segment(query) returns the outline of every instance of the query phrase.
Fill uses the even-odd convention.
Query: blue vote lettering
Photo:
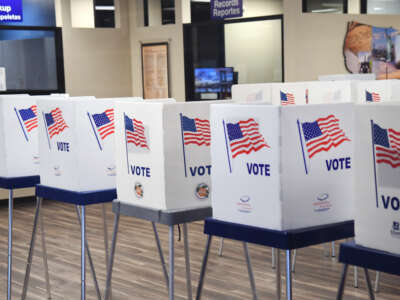
[[[192,177],[197,176],[195,175],[202,176],[207,175],[211,175],[211,165],[207,165],[205,166],[199,166],[189,167],[190,173]]]
[[[337,170],[350,169],[351,167],[351,161],[350,157],[344,157],[346,158],[342,158],[326,160],[326,166],[328,171],[335,170],[335,171]]]
[[[148,167],[137,166],[131,165],[131,171],[132,175],[147,177],[151,177],[150,170],[150,168]]]
[[[400,208],[400,200],[396,197],[387,196],[382,195],[381,197],[383,204],[384,208],[387,209],[389,208],[389,205],[393,210],[398,211]]]
[[[247,168],[249,175],[255,175],[266,176],[270,176],[270,166],[269,164],[257,163],[247,163]]]
[[[63,142],[57,142],[57,147],[58,151],[69,152],[70,150],[69,143]]]

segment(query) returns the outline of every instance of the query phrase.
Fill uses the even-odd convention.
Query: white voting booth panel
[[[356,81],[346,80],[348,81],[316,81],[308,82],[308,103],[311,104],[339,103],[354,103],[356,98],[356,94],[355,89]]]
[[[39,174],[38,136],[38,123],[36,98],[28,95],[17,96],[5,95],[1,95],[0,100],[0,176],[5,177],[12,177],[31,176]]]
[[[117,174],[117,187],[118,199],[124,202],[156,209],[169,210],[210,206],[209,194],[210,190],[210,174],[211,170],[210,153],[209,102],[191,103],[160,103],[144,101],[144,103],[124,103],[118,102],[116,108],[116,152]]]
[[[115,145],[114,101],[110,100],[97,100],[93,97],[74,97],[65,99],[42,99],[38,100],[39,113],[39,152],[41,156],[40,173],[42,184],[52,187],[76,191],[101,190],[115,188],[115,171],[114,149]]]
[[[326,75],[322,75],[318,76],[318,80],[323,81],[336,81],[355,80],[374,80],[377,78],[376,77],[375,73],[369,73],[367,74],[340,74]]]
[[[213,169],[212,174],[212,197],[213,217],[225,221],[278,230],[286,230],[332,223],[353,219],[352,179],[353,129],[353,104],[335,104],[287,106],[251,105],[211,105],[211,125],[212,141],[211,152]]]
[[[355,153],[354,157],[355,175],[355,237],[356,243],[363,246],[400,254],[400,157],[400,106],[389,104],[365,104],[356,106],[355,129],[357,133],[355,140]]]
[[[381,102],[396,101],[400,101],[400,80],[375,80],[373,81],[360,81],[356,83],[356,103],[366,103]]]
[[[272,87],[275,83],[259,83],[257,84],[240,84],[232,86],[232,100],[235,102],[247,103],[260,102],[266,102],[271,103],[272,99],[271,100]]]
[[[289,105],[302,104],[308,104],[308,82],[291,82],[289,83],[276,83],[271,86],[271,92],[272,104],[285,106]]]

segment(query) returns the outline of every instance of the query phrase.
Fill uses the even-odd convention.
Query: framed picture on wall
[[[168,43],[166,42],[164,43],[160,43],[142,44],[141,48],[142,62],[142,72],[143,94],[143,99],[168,98],[169,96],[169,81],[168,50]]]

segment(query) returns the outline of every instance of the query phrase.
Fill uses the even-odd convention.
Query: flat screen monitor
[[[224,68],[195,68],[195,93],[213,93],[230,92],[234,80],[233,67],[226,67]]]

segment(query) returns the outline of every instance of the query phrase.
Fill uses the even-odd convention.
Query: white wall
[[[71,14],[71,19],[72,27],[81,28],[93,28],[95,27],[94,20],[94,4],[93,0],[70,0]],[[62,2],[67,1],[69,0],[62,0]]]
[[[281,24],[281,20],[272,20],[268,21],[263,21],[229,24],[225,25],[225,44],[226,66],[233,66],[235,71],[239,71],[239,83],[251,83],[278,82],[282,81],[282,65],[281,54],[282,56]]]
[[[255,17],[259,16],[272,15],[281,14],[283,13],[283,9],[282,0],[243,0],[244,12],[243,17]]]

